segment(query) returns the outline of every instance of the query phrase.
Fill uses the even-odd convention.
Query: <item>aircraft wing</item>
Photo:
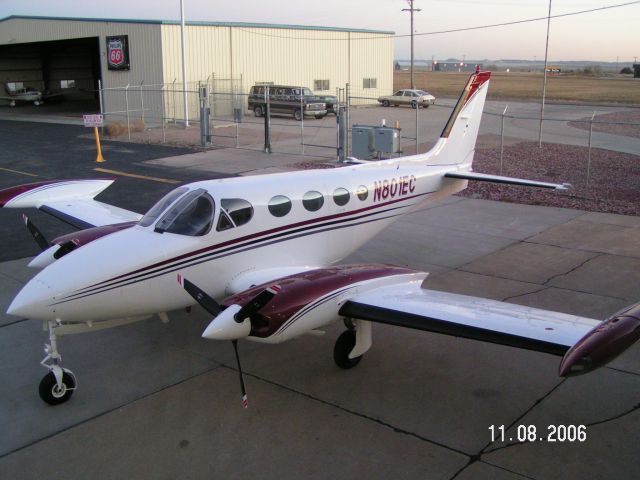
[[[373,290],[351,297],[338,311],[342,316],[488,342],[563,356],[559,370],[561,377],[582,374],[606,364],[640,338],[640,304],[633,305],[603,321],[475,297],[424,289],[418,283],[412,282]]]
[[[138,213],[127,210],[95,200],[94,197],[111,185],[116,179],[91,179],[87,180],[47,181],[11,187],[0,191],[0,208],[37,208],[73,226],[81,229],[139,220],[143,216]]]
[[[244,324],[244,334],[268,343],[279,343],[342,318],[381,323],[538,351],[563,357],[559,371],[561,376],[577,375],[591,371],[609,362],[640,338],[640,303],[631,306],[603,321],[476,297],[436,291],[421,287],[427,273],[390,265],[365,264],[336,266],[308,269],[257,285],[225,298],[220,307],[228,309],[216,316],[203,336],[212,339],[228,339],[237,334],[239,311],[252,309],[250,325]],[[348,358],[356,358],[371,346],[369,326],[364,326],[362,334]],[[266,292],[275,292],[264,305],[256,301]],[[277,272],[266,272],[273,278]],[[199,302],[199,297],[189,292]]]
[[[596,320],[487,299],[426,289],[414,284],[409,284],[371,291],[352,298],[341,308],[340,313],[350,317],[449,335],[539,351],[557,355],[562,355],[590,330],[601,322]]]

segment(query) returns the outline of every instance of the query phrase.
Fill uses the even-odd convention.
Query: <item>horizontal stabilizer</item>
[[[572,187],[570,184],[566,183],[559,184],[555,183],[536,181],[524,179],[494,175],[465,171],[461,171],[459,172],[449,172],[445,174],[445,177],[450,178],[462,179],[494,183],[535,187],[559,190],[567,190]]]

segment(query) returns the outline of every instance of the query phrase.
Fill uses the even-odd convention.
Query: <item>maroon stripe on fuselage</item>
[[[404,197],[387,202],[355,210],[327,216],[315,219],[311,219],[259,232],[205,247],[138,269],[97,283],[84,288],[83,290],[121,279],[128,276],[137,274],[177,261],[203,253],[220,248],[250,240],[261,236],[265,236],[287,230],[315,223],[320,223],[325,221],[352,215],[382,207],[392,204],[426,195],[433,192],[425,192],[427,193]]]

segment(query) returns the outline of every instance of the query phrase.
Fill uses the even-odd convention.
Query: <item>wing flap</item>
[[[394,325],[532,350],[558,355],[562,355],[592,329],[602,322],[598,320],[480,298],[425,289],[414,283],[373,290],[353,297],[342,306],[340,315],[374,322]]]

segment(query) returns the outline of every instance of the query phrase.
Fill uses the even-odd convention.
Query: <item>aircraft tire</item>
[[[67,371],[63,371],[62,386],[58,388],[55,376],[52,372],[47,373],[42,379],[39,386],[39,394],[41,399],[46,403],[50,405],[57,405],[68,401],[72,395],[76,385],[74,375]]]
[[[335,344],[333,354],[336,365],[343,369],[350,369],[356,366],[362,360],[362,355],[352,359],[348,356],[355,345],[356,341],[356,335],[354,330],[345,330],[338,338]]]

